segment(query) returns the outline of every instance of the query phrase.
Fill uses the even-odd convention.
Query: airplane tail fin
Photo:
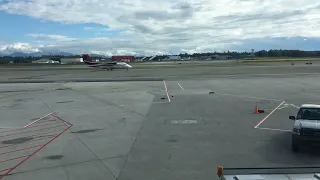
[[[99,64],[99,63],[92,60],[88,54],[84,54],[82,55],[83,61],[86,63],[84,64],[91,65],[95,65]]]
[[[84,54],[82,55],[83,61],[88,62],[93,62],[89,55],[88,54]]]

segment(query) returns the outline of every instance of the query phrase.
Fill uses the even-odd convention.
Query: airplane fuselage
[[[91,67],[105,69],[109,70],[118,69],[128,69],[133,67],[126,63],[110,63],[108,64],[92,64],[88,67]]]
[[[84,54],[83,57],[83,61],[84,59],[85,64],[89,65],[89,67],[97,68],[108,69],[106,70],[121,69],[127,69],[132,68],[132,66],[124,62],[106,62],[100,63],[102,62],[96,62],[92,61],[92,60],[89,56],[88,54]]]
[[[101,68],[110,70],[117,69],[128,69],[132,67],[128,67],[123,65],[113,65],[111,66],[101,66]]]

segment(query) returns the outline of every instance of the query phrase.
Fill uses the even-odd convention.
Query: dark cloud
[[[147,20],[151,19],[158,20],[165,20],[172,19],[174,17],[173,14],[166,11],[144,11],[142,12],[137,12],[134,14],[135,18],[142,20]]]
[[[248,39],[240,41],[242,45],[234,45],[232,48],[240,50],[248,49],[253,48],[257,50],[272,49],[290,49],[311,50],[319,50],[320,48],[320,38],[316,38],[296,37],[289,37],[291,38],[285,37],[280,37],[276,38],[256,38]]]
[[[135,23],[137,24],[132,24],[133,29],[136,31],[141,32],[139,33],[149,34],[154,32],[151,28],[146,25],[142,24],[141,24]]]
[[[135,12],[134,15],[135,18],[141,20],[157,20],[161,21],[182,19],[186,19],[192,17],[194,10],[195,12],[197,8],[192,6],[190,3],[184,2],[182,3],[177,3],[173,5],[171,9],[161,10],[147,10]]]
[[[298,17],[304,15],[308,12],[312,10],[316,10],[316,9],[320,8],[320,5],[303,9],[299,9],[287,11],[282,11],[270,13],[266,12],[257,13],[253,14],[235,14],[223,16],[218,16],[213,18],[212,20],[216,22],[227,23],[234,23],[241,22],[246,23],[249,21],[262,21],[260,22],[266,21],[271,22],[269,21],[276,20],[281,20],[285,18],[289,18]],[[297,22],[299,20],[298,18]]]
[[[141,20],[158,20],[162,21],[178,19],[184,19],[188,18],[192,16],[192,11],[190,11],[187,9],[183,9],[183,10],[178,12],[162,11],[148,11],[136,12],[134,15],[135,18]]]

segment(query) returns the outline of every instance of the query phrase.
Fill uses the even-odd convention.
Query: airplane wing
[[[111,65],[112,66],[113,65],[117,65],[117,62],[108,62],[104,64]]]
[[[118,65],[117,64],[117,62],[106,62],[102,63],[99,63],[90,65],[89,67],[110,67]]]

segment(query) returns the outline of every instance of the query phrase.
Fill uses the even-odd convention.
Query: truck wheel
[[[299,148],[298,146],[298,142],[297,141],[293,139],[292,142],[292,149],[294,152],[298,152]]]

